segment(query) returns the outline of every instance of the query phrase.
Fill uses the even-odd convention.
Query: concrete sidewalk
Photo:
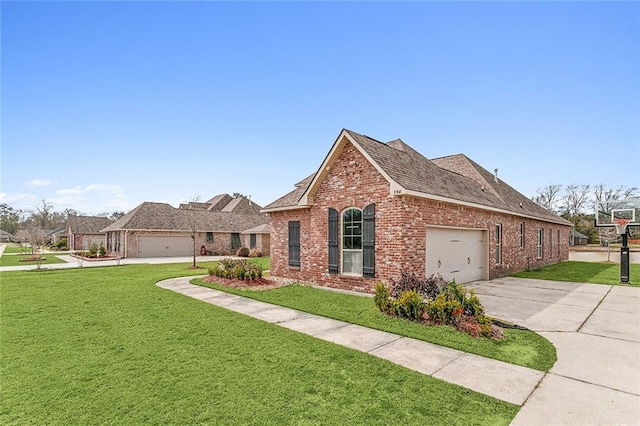
[[[40,270],[64,269],[86,267],[98,267],[137,264],[157,264],[180,263],[190,263],[194,260],[192,256],[180,257],[133,258],[124,258],[119,261],[113,260],[82,260],[68,254],[54,255],[66,263],[42,264]],[[25,265],[0,267],[0,272],[35,270],[38,265]],[[196,263],[218,261],[225,258],[237,258],[234,256],[196,256]]]
[[[379,357],[413,370],[517,405],[522,405],[532,393],[544,376],[542,372],[432,344],[418,340],[405,337],[262,302],[195,285],[188,282],[195,277],[183,277],[158,282],[158,286],[196,299],[328,341]]]

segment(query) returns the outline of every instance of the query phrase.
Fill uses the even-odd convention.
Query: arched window
[[[342,273],[347,274],[362,275],[363,267],[363,258],[362,241],[363,229],[362,210],[355,208],[349,208],[342,213]]]

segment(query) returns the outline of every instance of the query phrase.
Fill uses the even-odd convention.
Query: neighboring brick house
[[[67,240],[67,246],[72,250],[88,250],[91,244],[96,244],[105,243],[105,233],[101,230],[114,222],[107,217],[87,216],[69,216],[66,223],[65,232]]]
[[[422,277],[437,273],[460,282],[494,278],[517,271],[567,260],[570,223],[536,204],[462,154],[436,159],[430,161],[400,140],[383,143],[348,130],[343,129],[317,172],[295,185],[296,189],[262,209],[270,215],[271,237],[271,274],[338,288],[372,292],[376,282],[398,277],[403,269]]]
[[[191,236],[194,230],[197,255],[203,251],[207,254],[222,255],[234,254],[242,246],[241,233],[257,226],[268,224],[268,217],[260,212],[261,207],[242,196],[235,198],[223,193],[204,203],[194,202],[182,204],[179,209],[165,203],[144,202],[103,230],[106,234],[106,246],[108,254],[124,257],[142,257],[187,256],[193,254],[194,242]]]
[[[263,255],[268,256],[270,253],[270,224],[263,224],[247,230],[241,233],[242,245],[251,249],[257,248],[261,251]]]

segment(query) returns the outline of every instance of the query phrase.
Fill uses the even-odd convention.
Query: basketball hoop
[[[619,219],[614,219],[614,224],[618,235],[622,235],[626,234],[628,224],[629,224],[630,220],[622,218],[617,218]]]

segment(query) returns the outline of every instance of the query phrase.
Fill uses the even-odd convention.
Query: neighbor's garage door
[[[193,254],[193,245],[191,237],[187,236],[140,236],[138,242],[138,257],[161,257],[184,256],[188,256]]]
[[[426,275],[439,274],[449,281],[455,278],[457,283],[464,283],[489,278],[486,274],[487,262],[485,236],[486,231],[450,228],[434,228],[428,227],[426,241]]]

